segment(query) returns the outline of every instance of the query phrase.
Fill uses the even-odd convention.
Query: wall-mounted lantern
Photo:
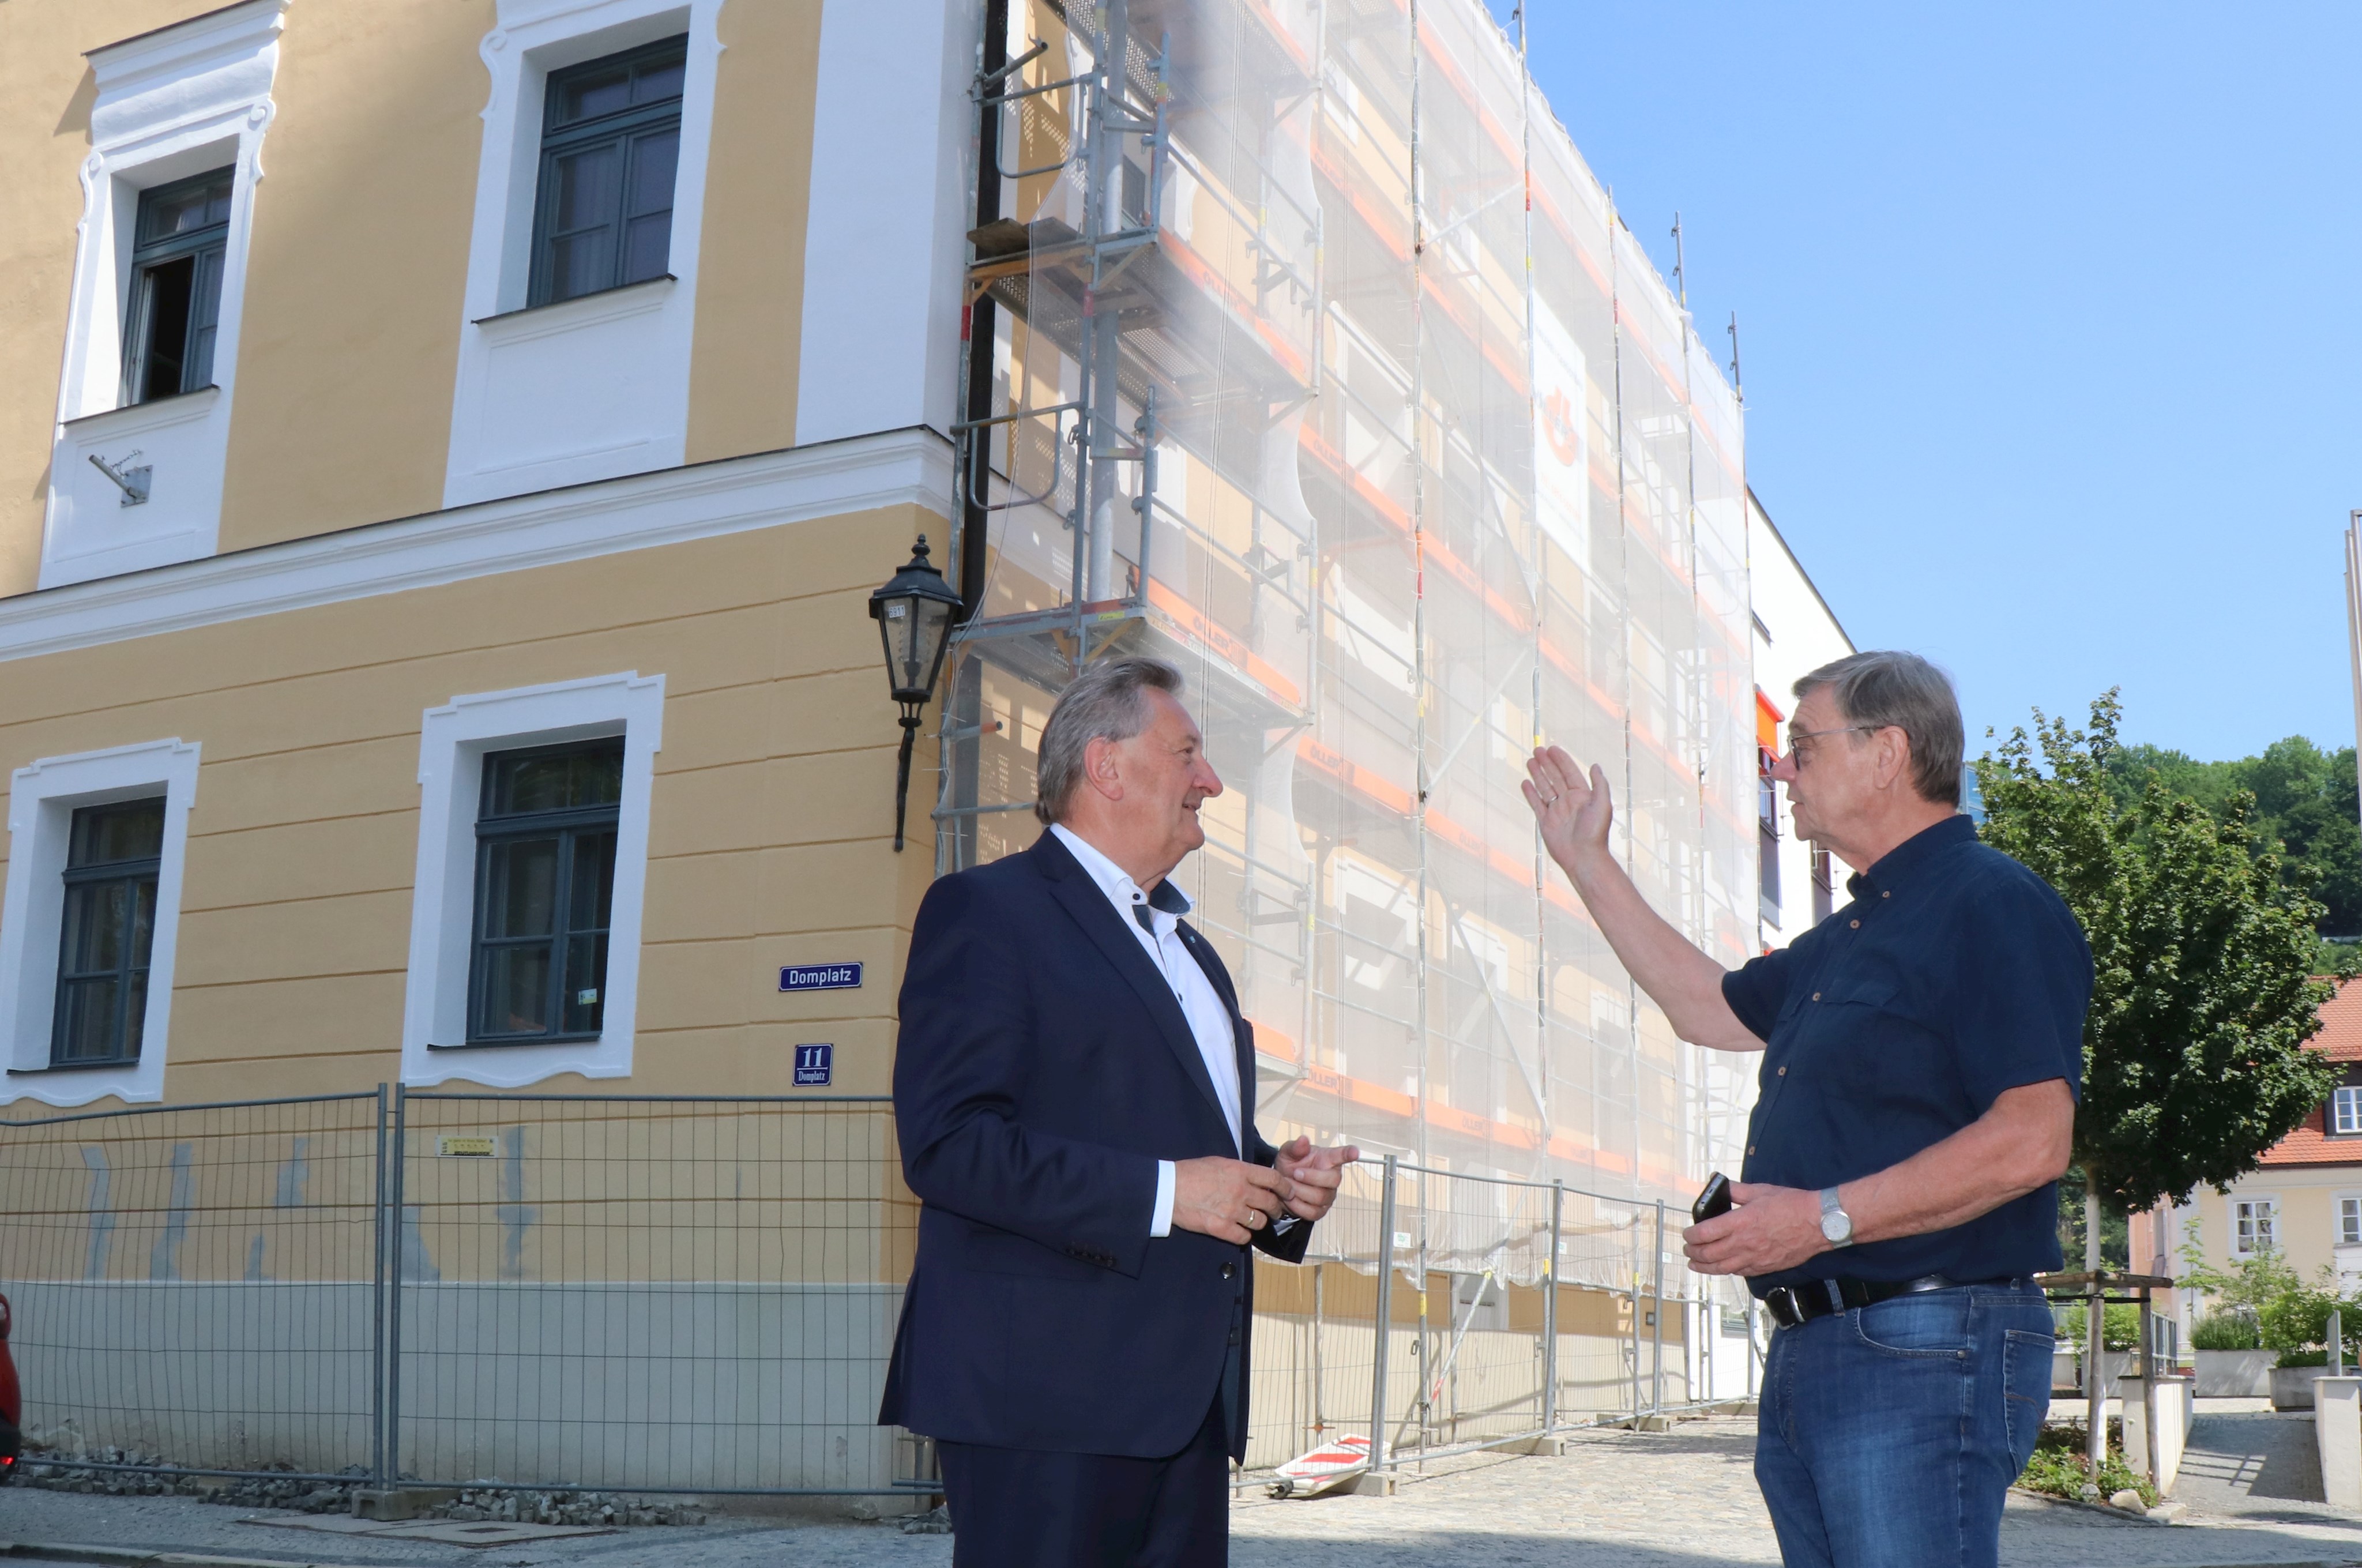
[[[869,613],[878,622],[893,698],[901,707],[902,735],[899,759],[894,848],[900,853],[904,844],[904,823],[911,755],[922,707],[933,693],[953,624],[962,601],[931,562],[924,535],[915,541],[913,558],[869,599]]]

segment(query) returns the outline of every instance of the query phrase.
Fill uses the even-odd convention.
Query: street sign
[[[793,1082],[796,1087],[826,1087],[832,1084],[833,1043],[820,1043],[796,1044]]]
[[[778,990],[784,992],[857,988],[862,985],[864,965],[860,962],[784,966],[779,970]]]

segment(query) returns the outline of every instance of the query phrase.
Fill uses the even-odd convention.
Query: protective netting
[[[1501,1175],[1684,1204],[1708,1167],[1735,1165],[1749,1071],[1707,1063],[1633,986],[1538,842],[1518,783],[1537,737],[1605,767],[1617,790],[1621,849],[1653,904],[1726,965],[1747,957],[1754,936],[1753,744],[1740,410],[1712,359],[1477,0],[1123,0],[1101,7],[1008,0],[986,42],[971,354],[990,359],[969,411],[990,569],[982,612],[956,646],[937,823],[943,869],[989,860],[1032,842],[1033,751],[1054,694],[1082,662],[1120,650],[1179,662],[1227,790],[1202,812],[1210,840],[1180,873],[1256,1024],[1263,1126],[1345,1140],[1438,1170]],[[1530,1283],[1546,1254],[1527,1212],[1462,1216],[1435,1209],[1433,1253]],[[1603,1278],[1630,1289],[1630,1215],[1585,1212]]]

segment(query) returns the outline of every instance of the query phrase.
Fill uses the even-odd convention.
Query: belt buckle
[[[1782,1327],[1794,1328],[1801,1326],[1805,1319],[1797,1291],[1794,1286],[1774,1286],[1766,1296],[1766,1301],[1775,1320]]]

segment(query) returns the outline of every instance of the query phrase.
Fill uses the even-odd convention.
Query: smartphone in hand
[[[1692,1209],[1694,1223],[1700,1223],[1726,1213],[1732,1208],[1731,1185],[1726,1176],[1719,1172],[1715,1172],[1694,1201]]]

